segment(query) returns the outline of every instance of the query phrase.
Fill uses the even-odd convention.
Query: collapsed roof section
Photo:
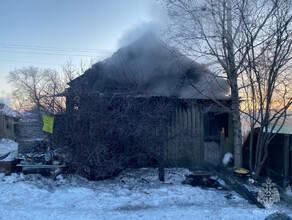
[[[197,63],[180,53],[177,49],[170,47],[156,37],[151,33],[147,33],[139,39],[131,44],[121,48],[117,51],[109,58],[103,61],[95,64],[82,75],[69,83],[71,89],[79,88],[84,92],[93,91],[97,91],[101,93],[121,93],[135,95],[159,96],[183,98],[184,99],[221,99],[219,100],[229,99],[229,87],[226,81],[221,78],[215,76],[204,66]]]

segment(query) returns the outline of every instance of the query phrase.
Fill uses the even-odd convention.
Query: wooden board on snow
[[[208,169],[213,172],[223,180],[224,180],[227,186],[231,189],[236,192],[251,203],[256,205],[257,207],[262,208],[266,208],[259,202],[258,202],[255,196],[239,181],[238,181],[234,175],[234,174],[229,171],[224,167],[215,167],[214,165],[207,163],[206,162],[205,167]]]
[[[30,168],[35,168],[42,169],[40,168],[49,169],[63,168],[67,166],[65,164],[59,165],[53,165],[37,164],[19,164],[15,166]]]

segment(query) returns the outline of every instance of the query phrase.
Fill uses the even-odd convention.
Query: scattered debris
[[[204,189],[181,184],[185,177],[185,173],[190,174],[190,170],[175,168],[165,168],[166,181],[174,184],[172,185],[166,184],[159,181],[157,177],[158,169],[152,168],[142,168],[140,169],[127,169],[114,178],[102,181],[89,181],[82,177],[70,174],[66,175],[58,175],[55,180],[36,174],[25,175],[19,174],[13,174],[10,176],[0,176],[0,188],[1,194],[0,198],[1,214],[6,219],[30,219],[34,220],[43,219],[134,219],[231,219],[239,220],[256,219],[263,219],[270,214],[269,211],[278,210],[282,210],[292,217],[291,209],[284,203],[276,203],[271,210],[259,210],[256,206],[250,204],[236,193],[212,189]],[[230,200],[224,197],[228,193],[234,194]],[[147,179],[151,184],[141,181],[142,178]],[[150,194],[143,193],[139,190],[150,192]],[[263,211],[260,215],[254,211]],[[122,179],[126,184],[121,183]]]
[[[212,172],[219,176],[220,178],[224,180],[227,186],[227,187],[236,192],[251,203],[256,205],[257,207],[262,208],[266,208],[259,202],[258,202],[254,194],[247,189],[244,185],[239,179],[237,175],[235,175],[235,173],[229,170],[224,167],[215,167],[214,165],[207,163],[204,166]]]
[[[150,192],[144,190],[140,190],[140,192],[146,194],[150,194]]]
[[[257,183],[256,182],[254,179],[250,178],[248,178],[248,183],[253,184]]]
[[[226,189],[226,187],[220,184],[217,180],[212,178],[210,175],[211,174],[201,173],[192,173],[194,174],[185,175],[187,179],[182,182],[184,184],[188,184],[194,186],[199,186],[203,188],[211,188],[222,189]]]
[[[224,197],[229,200],[232,199],[234,199],[233,194],[230,193],[224,196]]]
[[[7,158],[10,153],[9,151],[8,153],[0,155],[0,160],[5,160],[3,159]]]
[[[36,153],[32,154],[32,153],[24,155],[20,157],[17,157],[17,159],[21,160],[19,165],[18,163],[17,167],[22,167],[22,171],[26,173],[37,173],[46,174],[50,173],[54,175],[55,176],[61,173],[61,169],[67,166],[64,164],[62,155],[59,155],[56,150],[54,151],[53,151],[48,147],[47,151],[44,153]]]
[[[147,182],[149,185],[149,181],[144,178],[141,178],[141,180]]]

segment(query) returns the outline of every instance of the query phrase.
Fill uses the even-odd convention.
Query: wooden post
[[[162,158],[160,158],[159,163],[159,180],[163,182],[165,181],[165,177],[164,166],[164,162]]]
[[[162,127],[160,125],[159,130],[160,128],[159,135],[160,133],[159,137],[156,138],[159,139],[158,144],[159,150],[159,154],[158,158],[159,158],[158,164],[159,176],[159,180],[164,182],[165,180],[165,174],[164,170],[165,166],[165,156],[164,141],[159,140],[162,138],[164,138],[161,131]]]
[[[220,150],[219,161],[218,161],[220,165],[222,162],[222,160],[226,151],[225,146],[226,148],[225,135],[225,131],[223,126],[222,129],[220,133]]]
[[[290,135],[286,134],[284,136],[284,148],[283,152],[284,156],[284,173],[283,188],[286,189],[287,185],[288,187],[289,181],[289,136]]]
[[[162,122],[160,121],[156,128],[156,136],[157,144],[159,149],[159,153],[158,157],[159,161],[158,162],[159,180],[164,182],[165,180],[165,174],[164,170],[165,166],[165,155],[164,142],[166,141],[162,139],[166,138],[163,136],[162,127]],[[157,128],[159,129],[157,133]]]

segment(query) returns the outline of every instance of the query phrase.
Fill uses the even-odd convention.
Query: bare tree
[[[261,42],[263,36],[267,36],[271,30],[268,28],[273,22],[276,11],[280,11],[282,6],[278,0],[206,0],[199,1],[183,0],[164,0],[166,8],[170,16],[171,22],[169,29],[171,39],[175,41],[181,49],[185,51],[188,55],[203,58],[211,63],[216,63],[213,69],[214,75],[226,79],[230,86],[232,103],[230,111],[232,113],[234,138],[234,151],[235,167],[242,167],[242,140],[240,110],[240,89],[242,88],[239,81],[241,75],[246,70],[245,65],[253,48],[264,42]],[[291,1],[286,1],[288,5]]]
[[[41,113],[41,111],[53,113],[64,108],[63,103],[64,102],[57,97],[58,93],[62,92],[63,88],[61,84],[61,80],[58,74],[55,70],[49,69],[40,69],[35,67],[29,66],[31,67],[26,67],[12,71],[10,73],[8,77],[9,82],[13,85],[13,96],[19,101],[22,106],[26,107],[26,109],[36,108],[38,113]]]
[[[93,62],[92,60],[89,62],[80,61],[79,65],[74,64],[72,60],[70,59],[68,59],[62,66],[62,77],[65,89],[67,87],[67,83],[82,75],[86,70],[92,66]]]
[[[11,105],[11,107],[19,112],[22,112],[30,108],[32,106],[27,106],[27,102],[23,96],[22,94],[17,94],[19,93],[16,92],[12,93],[11,102],[12,100]]]
[[[244,89],[245,105],[246,109],[242,109],[243,113],[247,115],[250,121],[251,130],[250,137],[249,167],[251,171],[254,171],[254,177],[258,177],[263,166],[268,156],[268,148],[269,144],[285,123],[287,115],[287,111],[290,107],[292,103],[292,90],[290,73],[291,69],[292,49],[292,20],[291,1],[279,1],[275,10],[272,14],[271,18],[265,27],[265,32],[259,38],[257,44],[253,44],[247,56],[243,73],[241,76],[241,84]],[[256,143],[253,144],[254,128],[259,126]],[[248,40],[250,36],[247,31],[246,37]]]

